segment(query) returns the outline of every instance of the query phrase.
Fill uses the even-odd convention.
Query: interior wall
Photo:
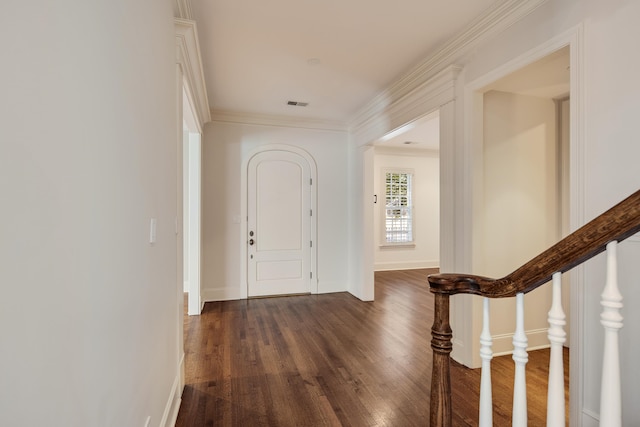
[[[0,301],[0,379],[0,425],[143,426],[149,416],[151,425],[160,425],[173,391],[177,390],[181,349],[178,294],[181,289],[176,236],[178,145],[175,36],[171,3],[142,0],[117,0],[102,2],[36,0],[4,3],[0,23],[6,66],[0,67],[0,169],[3,175],[0,185],[4,209],[0,210],[0,281],[3,285]],[[156,243],[150,243],[151,218],[157,222]]]
[[[212,122],[205,126],[203,141],[203,228],[202,296],[204,301],[242,298],[243,286],[246,294],[246,276],[242,275],[246,268],[242,263],[242,252],[246,243],[246,236],[242,236],[242,187],[244,168],[252,151],[259,147],[273,144],[288,145],[306,150],[314,159],[317,167],[317,216],[318,236],[317,245],[318,289],[320,293],[346,291],[348,287],[348,267],[347,263],[349,235],[348,216],[349,211],[348,160],[348,137],[346,132],[304,129],[299,128]]]
[[[375,207],[373,201],[374,169],[375,147],[370,145],[359,146],[351,138],[349,142],[348,162],[349,160],[348,175],[349,206],[348,213],[349,232],[348,249],[348,291],[355,296],[364,301],[371,301],[375,299],[374,272],[374,241],[372,231],[374,224],[373,218]]]
[[[571,230],[575,229],[640,188],[640,176],[637,172],[637,160],[640,156],[640,145],[634,143],[637,132],[635,109],[640,92],[640,81],[636,76],[640,58],[628,52],[635,52],[638,33],[635,17],[640,16],[640,3],[623,0],[614,0],[605,4],[596,0],[568,0],[560,2],[547,2],[496,37],[484,41],[470,53],[454,58],[455,63],[465,66],[465,71],[458,81],[460,94],[464,93],[465,86],[554,39],[572,39],[572,82],[571,113],[573,117],[581,117],[581,122],[572,122],[571,143]],[[600,323],[600,297],[604,282],[605,259],[602,255],[586,264],[572,293],[572,308],[580,307],[582,311],[572,326],[572,424],[589,427],[598,425],[603,332]],[[623,314],[626,326],[620,331],[622,381],[623,425],[640,425],[640,409],[633,400],[639,393],[640,373],[636,361],[640,346],[636,337],[640,331],[636,308],[640,302],[639,287],[633,286],[638,266],[631,260],[640,258],[640,239],[635,237],[622,244],[619,250],[621,265],[619,276],[624,302]],[[463,131],[456,136],[459,150],[467,150],[465,136]],[[459,114],[464,117],[466,106],[460,105]],[[471,203],[473,198],[471,194],[464,203]],[[458,206],[458,210],[471,209],[471,204],[465,208]],[[573,91],[578,84],[580,92]]]
[[[187,231],[184,235],[184,250],[188,255],[183,269],[188,272],[188,315],[199,315],[202,309],[201,298],[201,225],[202,200],[201,181],[202,174],[201,161],[201,133],[190,132],[186,142],[188,146],[187,155],[187,166],[183,175],[188,184],[187,186],[188,196],[183,196],[183,203],[188,204],[187,215],[183,221],[187,226]]]
[[[428,150],[390,149],[383,147],[377,147],[374,162],[374,193],[378,196],[374,211],[374,252],[375,260],[374,267],[375,271],[388,270],[397,270],[417,268],[439,267],[439,212],[440,208],[439,167],[439,156],[437,152]],[[413,169],[414,237],[414,247],[405,247],[395,248],[390,246],[384,247],[384,219],[385,169]]]
[[[188,294],[189,290],[189,238],[189,182],[188,178],[189,164],[189,133],[185,126],[183,130],[183,142],[182,146],[183,150],[182,156],[183,164],[183,204],[183,234],[184,238],[183,253],[183,292]]]
[[[484,94],[483,177],[484,214],[480,217],[484,223],[475,225],[484,232],[479,252],[473,255],[479,260],[477,274],[492,277],[503,277],[552,245],[559,239],[558,211],[559,207],[558,146],[555,121],[556,117],[554,100],[497,91],[490,91]],[[547,310],[539,308],[551,306],[551,288],[546,286],[529,293],[525,298],[525,323],[530,349],[548,346],[547,331]],[[490,319],[494,353],[501,354],[513,351],[512,337],[515,326],[515,298],[491,300],[491,314]]]

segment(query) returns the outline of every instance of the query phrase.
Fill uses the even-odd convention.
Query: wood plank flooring
[[[207,303],[201,316],[185,317],[186,385],[176,426],[428,426],[431,366],[430,333],[433,311],[433,300],[425,277],[435,270],[376,272],[376,301],[362,302],[347,293],[269,298]],[[454,426],[477,425],[478,397],[480,371],[467,369],[453,362],[452,374]],[[543,425],[546,412],[546,377],[548,353],[530,352],[527,375],[529,400],[529,426]],[[510,357],[494,358],[495,425],[510,425],[512,368]]]

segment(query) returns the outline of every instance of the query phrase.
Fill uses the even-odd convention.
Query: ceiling
[[[398,149],[404,149],[439,151],[440,145],[439,128],[439,111],[437,110],[429,114],[390,132],[379,140],[375,142],[376,146]]]
[[[568,46],[556,51],[500,79],[483,89],[483,92],[493,90],[543,98],[555,98],[569,95],[570,89],[570,52]]]
[[[191,8],[197,24],[209,103],[213,111],[322,120],[346,125],[371,100],[419,63],[435,53],[449,40],[466,29],[479,17],[505,0],[449,0],[445,2],[430,0],[265,0],[191,0]],[[287,105],[288,101],[309,103],[306,107]]]

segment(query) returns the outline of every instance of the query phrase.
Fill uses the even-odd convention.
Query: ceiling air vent
[[[290,101],[289,102],[288,100],[287,105],[294,106],[304,107],[308,106],[308,102]]]

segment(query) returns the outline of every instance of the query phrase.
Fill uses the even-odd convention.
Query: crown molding
[[[274,115],[251,113],[239,112],[224,110],[211,110],[211,121],[229,123],[284,127],[330,131],[347,132],[349,128],[346,123],[336,121],[320,120],[281,115]]]
[[[465,29],[453,38],[434,54],[430,56],[413,68],[385,90],[372,99],[367,105],[362,108],[350,122],[352,129],[362,128],[366,123],[379,119],[382,112],[388,111],[390,105],[398,105],[404,99],[412,98],[412,94],[429,84],[431,80],[448,67],[457,58],[477,45],[485,39],[506,29],[549,0],[506,0],[496,4],[475,20]]]
[[[183,19],[192,20],[193,17],[190,0],[174,0],[174,7],[173,5],[174,13],[174,17]]]
[[[387,133],[419,118],[439,108],[455,99],[455,82],[463,67],[451,65],[425,81],[403,96],[391,102],[371,104],[350,127],[354,141],[358,146],[370,143]]]
[[[185,85],[184,89],[188,96],[199,124],[201,128],[207,122],[211,120],[203,68],[197,34],[197,29],[195,21],[175,17],[174,21],[176,37],[176,62],[181,66]]]
[[[435,158],[439,157],[439,150],[430,149],[414,148],[407,146],[395,146],[375,145],[375,154],[387,155],[412,157],[426,157]]]

